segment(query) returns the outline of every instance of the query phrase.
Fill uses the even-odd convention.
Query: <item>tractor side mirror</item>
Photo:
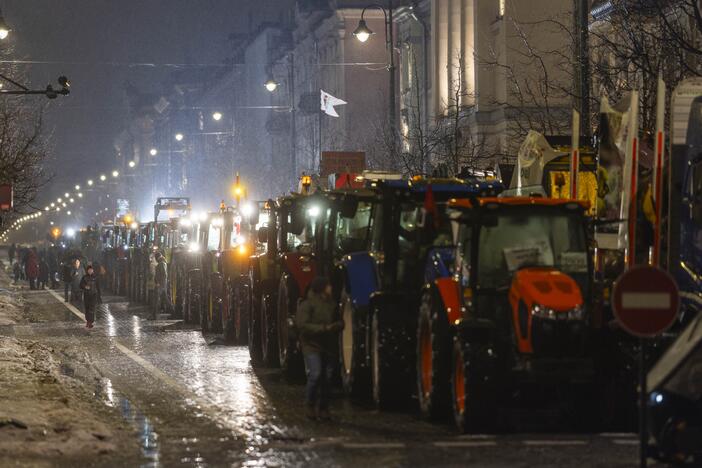
[[[358,208],[358,199],[354,197],[345,197],[341,200],[340,213],[341,217],[346,218],[353,218],[355,215]]]
[[[306,222],[305,215],[304,211],[300,210],[295,210],[290,213],[290,223],[288,228],[289,232],[295,235],[299,235],[303,232]]]
[[[257,234],[257,238],[259,243],[267,243],[268,240],[269,228],[264,226],[258,229]]]

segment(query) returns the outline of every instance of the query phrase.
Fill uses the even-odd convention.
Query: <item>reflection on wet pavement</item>
[[[146,467],[154,467],[159,466],[160,456],[158,439],[158,435],[155,431],[150,419],[143,414],[139,408],[132,404],[130,400],[124,397],[118,392],[114,390],[111,379],[104,378],[95,396],[102,398],[105,403],[110,406],[119,408],[122,417],[132,426],[136,429],[142,453],[147,462],[141,466]]]
[[[251,368],[247,348],[209,344],[198,329],[170,320],[147,320],[148,308],[132,305],[118,297],[108,297],[98,311],[95,330],[86,330],[70,312],[70,321],[64,321],[65,308],[48,295],[34,295],[38,316],[43,316],[42,308],[53,308],[56,319],[35,324],[0,327],[0,332],[50,340],[59,340],[86,349],[104,377],[98,392],[103,401],[120,409],[124,418],[136,428],[147,466],[183,464],[194,466],[404,466],[463,466],[470,460],[485,466],[524,466],[524,451],[538,449],[526,444],[528,435],[485,436],[486,441],[458,437],[448,425],[432,424],[420,420],[410,413],[382,413],[353,404],[337,395],[334,407],[335,423],[310,423],[305,417],[302,406],[303,386],[288,384],[277,370]],[[563,461],[581,457],[590,452],[607,454],[596,466],[629,466],[628,460],[635,460],[635,446],[614,443],[596,435],[565,435],[566,439],[578,438],[573,444],[538,447],[540,457],[555,466],[564,466]],[[559,438],[554,435],[537,439]]]

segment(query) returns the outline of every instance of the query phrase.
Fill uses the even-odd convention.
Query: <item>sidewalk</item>
[[[123,465],[138,465],[142,461],[136,435],[120,416],[117,409],[109,407],[95,397],[94,388],[100,380],[100,375],[87,354],[77,349],[75,343],[50,347],[36,341],[15,339],[2,333],[11,325],[29,322],[21,291],[11,286],[6,273],[0,271],[0,466],[102,466],[123,459]]]

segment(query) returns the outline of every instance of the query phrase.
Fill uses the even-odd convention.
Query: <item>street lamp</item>
[[[105,174],[101,174],[103,175],[100,175],[100,179],[101,181],[105,181],[107,178]]]
[[[176,141],[180,141],[179,142],[183,140],[184,136],[182,133],[177,133],[175,136]]]
[[[274,80],[272,79],[268,79],[265,83],[264,85],[266,89],[270,92],[274,92],[277,88],[278,87],[278,83]]]
[[[11,30],[5,21],[1,11],[0,9],[0,40],[2,40],[6,39],[11,31]]]
[[[128,165],[130,168],[134,168],[136,165],[135,161],[129,161]]]
[[[367,25],[364,19],[360,19],[358,27],[354,30],[353,34],[360,42],[365,43],[369,39],[371,35],[375,34]]]
[[[112,171],[112,176],[113,178],[117,178],[119,176],[119,172],[117,170],[113,170],[115,171]]]
[[[81,187],[79,186],[81,185],[75,185],[75,190],[78,191],[79,191]]]
[[[217,111],[212,114],[212,118],[216,121],[220,121],[222,119],[223,115],[222,113]]]
[[[88,186],[92,186],[94,182],[93,181],[92,179],[91,179],[87,181]]]
[[[158,150],[155,148],[151,148],[149,152],[151,156],[156,156],[158,154]],[[178,135],[176,135],[176,139],[178,140]],[[182,139],[182,134],[181,136],[181,141]]]
[[[390,127],[394,133],[396,129],[396,106],[395,83],[394,37],[393,24],[393,5],[392,0],[388,0],[387,5],[387,9],[382,6],[375,4],[363,8],[358,26],[353,34],[361,43],[365,43],[374,33],[368,27],[364,19],[365,9],[372,8],[377,8],[382,11],[385,19],[385,32],[386,46],[389,56],[389,64],[388,68],[389,76],[389,92],[390,96],[389,103],[389,119]],[[393,139],[393,147],[394,145],[394,137]]]

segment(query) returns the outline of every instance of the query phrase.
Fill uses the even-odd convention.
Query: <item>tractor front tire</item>
[[[420,410],[422,416],[428,419],[440,419],[447,415],[449,409],[450,393],[449,387],[451,356],[451,337],[447,318],[437,291],[426,291],[422,296],[419,312],[419,317],[417,331],[417,351],[416,355],[417,377],[417,387]]]
[[[345,393],[353,398],[366,399],[370,396],[370,374],[365,357],[365,336],[364,317],[360,317],[360,312],[354,306],[351,298],[344,289],[341,294],[340,303],[340,309],[345,326],[340,336],[340,358],[342,382]]]
[[[269,367],[278,367],[280,363],[277,344],[276,321],[274,306],[275,297],[269,294],[263,294],[261,301],[260,315],[261,317],[261,347],[263,363]]]

